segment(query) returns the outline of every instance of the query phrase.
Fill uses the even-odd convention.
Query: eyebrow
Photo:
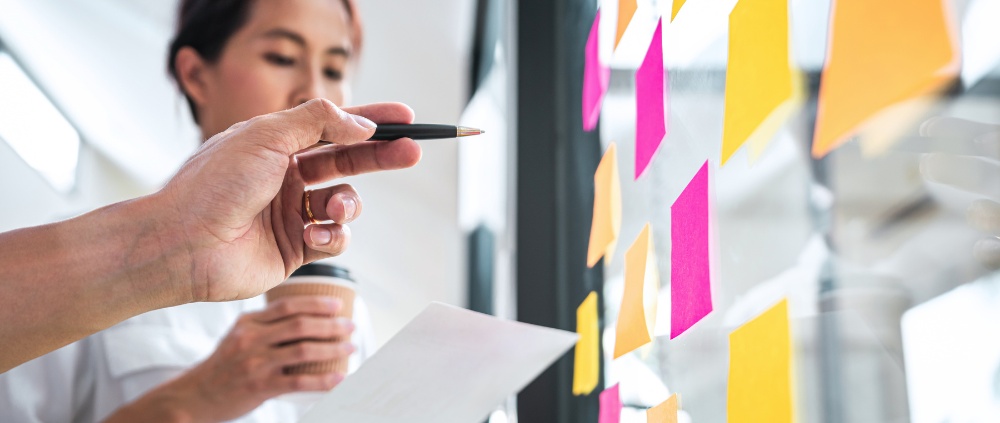
[[[289,40],[303,47],[307,46],[306,40],[299,34],[290,30],[282,28],[276,28],[268,31],[262,36],[265,38],[280,38]],[[349,59],[350,55],[350,51],[347,48],[336,46],[328,49],[326,53],[330,55],[339,55]]]

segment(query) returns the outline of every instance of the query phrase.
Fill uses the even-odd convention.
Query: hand
[[[242,316],[210,357],[178,378],[160,386],[119,410],[106,422],[127,421],[164,421],[217,422],[235,419],[255,409],[267,400],[285,393],[300,391],[329,391],[345,377],[341,374],[284,374],[283,368],[296,364],[347,358],[356,349],[348,342],[315,342],[307,340],[330,339],[347,339],[355,328],[349,319],[331,317],[342,307],[338,299],[313,296],[292,296],[273,302],[265,310]]]
[[[937,139],[942,139],[952,143],[966,143],[951,147],[966,147],[971,154],[928,153],[922,157],[920,167],[922,176],[929,181],[945,184],[982,197],[973,201],[966,210],[966,217],[969,225],[989,236],[978,241],[973,248],[973,254],[978,261],[990,269],[1000,269],[1000,195],[1000,126],[949,117],[937,117],[929,120],[921,126],[921,136]]]
[[[403,104],[378,104],[341,110],[328,101],[317,99],[290,110],[259,117],[237,124],[212,138],[184,166],[160,193],[167,221],[176,222],[180,232],[163,236],[178,236],[188,252],[189,275],[175,275],[185,282],[180,288],[181,302],[234,300],[255,296],[276,285],[302,264],[339,254],[346,248],[351,234],[345,224],[355,219],[362,210],[360,196],[348,185],[340,185],[311,192],[311,209],[317,219],[334,222],[309,225],[303,215],[303,195],[305,187],[361,173],[410,167],[420,160],[421,150],[413,140],[403,139],[390,142],[367,142],[376,127],[373,123],[412,123],[413,112]],[[294,155],[314,145],[320,139],[337,144]]]

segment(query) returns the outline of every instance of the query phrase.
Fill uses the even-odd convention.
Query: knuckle
[[[308,321],[301,317],[291,320],[289,331],[296,336],[300,336],[308,334],[311,327]]]
[[[267,380],[261,379],[252,379],[248,381],[246,386],[248,391],[252,393],[256,394],[268,391],[270,386]]]
[[[298,375],[293,375],[288,378],[288,389],[295,391],[300,391],[305,389],[308,385],[307,381],[308,375],[302,374],[296,374]]]
[[[277,302],[272,306],[275,313],[281,316],[287,315],[293,313],[294,309],[292,302],[287,299],[282,300]]]
[[[305,361],[311,358],[312,348],[308,342],[301,342],[291,346],[292,350],[291,352],[294,359],[300,361]]]

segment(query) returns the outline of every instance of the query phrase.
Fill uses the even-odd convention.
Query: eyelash
[[[295,65],[295,61],[293,58],[281,55],[274,53],[269,53],[265,54],[265,60],[271,63],[279,66],[288,67]]]
[[[343,74],[341,71],[329,68],[324,70],[324,76],[331,80],[336,81],[341,81],[343,78]]]
[[[283,67],[289,67],[293,66],[297,63],[293,58],[274,53],[267,53],[265,56],[265,60],[275,65]],[[343,73],[337,69],[328,68],[323,71],[325,77],[333,81],[339,81],[343,80]]]

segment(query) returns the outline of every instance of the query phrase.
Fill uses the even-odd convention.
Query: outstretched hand
[[[278,284],[302,264],[340,254],[349,245],[350,233],[345,224],[357,218],[362,208],[360,196],[348,185],[339,185],[312,191],[308,202],[314,218],[323,222],[313,225],[305,215],[303,196],[306,187],[357,174],[410,167],[420,161],[421,148],[410,139],[382,142],[364,141],[372,136],[376,123],[412,123],[413,113],[406,105],[390,103],[340,109],[329,101],[317,99],[290,110],[262,116],[235,125],[212,138],[185,165],[161,192],[181,231],[178,235],[190,253],[190,278],[181,289],[190,289],[190,301],[220,301],[247,298],[260,294]],[[321,139],[336,145],[311,149]]]

